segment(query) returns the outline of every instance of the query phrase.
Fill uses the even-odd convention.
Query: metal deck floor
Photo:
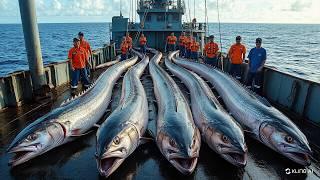
[[[296,170],[305,169],[266,147],[262,144],[246,136],[246,141],[249,149],[248,162],[246,168],[238,168],[231,165],[225,161],[209,148],[206,144],[202,143],[198,164],[194,173],[189,176],[184,176],[174,169],[168,161],[162,156],[155,143],[150,143],[140,146],[113,174],[109,179],[183,179],[225,179],[229,180],[234,179],[312,179],[319,179],[320,170],[320,165],[314,161],[308,170],[313,172],[286,175],[286,169]],[[0,179],[101,179],[97,170],[96,163],[94,155],[95,151],[95,133],[92,133],[77,140],[59,147],[22,165],[11,169],[8,165],[9,156],[5,153],[5,149],[18,132],[35,119],[48,112],[51,108],[59,105],[62,101],[70,96],[70,89],[63,92],[58,92],[59,96],[55,100],[39,107],[40,104],[26,105],[20,108],[10,108],[0,113]],[[149,128],[152,132],[155,127],[154,121],[157,115],[153,92],[152,78],[145,73],[142,78],[142,82],[146,90],[148,96],[149,106]],[[113,99],[110,106],[111,110],[116,107],[120,97],[122,78],[115,87],[113,91]],[[36,111],[30,113],[18,119],[14,120],[16,118],[36,107],[38,107]],[[183,91],[187,91],[183,84],[178,81],[176,81]],[[95,72],[95,77],[102,72],[100,71]],[[108,116],[107,113],[104,118]]]

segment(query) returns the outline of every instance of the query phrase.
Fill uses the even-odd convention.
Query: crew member
[[[89,60],[89,57],[91,57],[92,53],[91,47],[89,43],[89,42],[84,39],[84,34],[83,32],[79,32],[78,35],[79,40],[80,38],[80,47],[84,48],[87,52],[88,53],[88,57],[86,65],[86,68],[87,72],[89,78],[90,76],[90,70],[92,67],[92,66]]]
[[[179,51],[180,49],[179,55],[180,57],[184,57],[186,53],[186,51],[185,42],[187,37],[185,36],[185,32],[182,32],[181,36],[179,38]]]
[[[120,61],[126,60],[128,58],[128,54],[129,46],[126,36],[125,38],[124,36],[122,42],[120,46],[121,52],[121,57]]]
[[[218,65],[217,59],[219,51],[219,47],[217,43],[214,42],[214,36],[212,35],[208,38],[210,39],[208,43],[206,44],[204,49],[204,53],[206,57],[205,58],[205,63],[208,64],[209,64],[215,67]]]
[[[198,53],[200,46],[198,42],[197,42],[195,38],[193,38],[191,44],[191,59],[195,59],[193,60],[198,61]]]
[[[167,51],[174,51],[175,49],[177,38],[174,34],[173,31],[167,38]]]
[[[267,54],[265,49],[261,46],[262,42],[262,40],[261,38],[257,38],[256,41],[256,47],[251,49],[248,56],[249,62],[249,71],[248,73],[246,85],[254,91],[258,93],[261,93],[262,79],[262,71],[267,58]],[[254,88],[252,88],[253,80],[254,82]]]
[[[242,65],[244,58],[245,60],[246,51],[246,47],[242,44],[241,43],[241,36],[237,36],[236,39],[236,43],[231,46],[229,51],[228,55],[230,59],[231,64],[230,71],[229,73],[234,77],[240,81],[241,79],[241,63]]]
[[[87,73],[86,68],[85,69],[88,56],[87,50],[81,47],[80,46],[80,41],[78,38],[74,38],[73,41],[73,43],[74,47],[69,50],[68,57],[72,71],[72,75],[71,86],[72,89],[76,89],[77,87],[80,76],[83,82],[84,87],[88,87],[90,83]]]
[[[132,38],[131,38],[129,33],[127,31],[125,39],[127,44],[128,44],[129,51],[130,50],[131,50],[133,45],[133,43],[132,45],[133,41]]]
[[[186,52],[186,56],[184,57],[189,58],[191,57],[191,48],[192,38],[190,34],[189,34],[186,39],[185,42]]]
[[[126,42],[128,46],[128,55],[127,55],[130,59],[131,55],[131,51],[133,46],[133,42],[132,38],[131,38],[129,33],[127,31],[126,36]]]
[[[146,54],[146,46],[147,40],[143,33],[142,33],[139,40],[141,51],[143,54]]]

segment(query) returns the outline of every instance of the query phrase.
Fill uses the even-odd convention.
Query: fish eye
[[[293,138],[290,136],[286,136],[285,138],[286,142],[291,143],[293,143]]]
[[[30,134],[27,138],[27,140],[32,141],[36,140],[38,136],[37,134]]]
[[[175,141],[173,141],[175,140],[171,138],[169,142],[169,143],[172,147],[176,147],[177,145]]]
[[[116,143],[116,145],[120,144],[120,138],[117,136],[116,136],[113,141],[115,145]]]
[[[196,139],[194,137],[192,144],[192,146],[194,146],[196,142]]]
[[[224,135],[222,136],[222,140],[224,143],[228,143],[229,141],[228,137]]]

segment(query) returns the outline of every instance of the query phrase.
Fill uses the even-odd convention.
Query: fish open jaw
[[[291,153],[286,153],[288,158],[294,161],[299,164],[306,166],[307,166],[311,165],[311,161],[308,154],[296,152],[289,152]]]
[[[233,152],[231,153],[227,153],[222,156],[227,160],[227,161],[236,166],[240,167],[244,167],[246,165],[247,161],[246,154],[239,153],[235,153]]]
[[[172,163],[178,170],[184,174],[191,174],[194,170],[197,163],[197,158],[173,158],[170,160],[174,163]]]
[[[108,157],[106,158],[102,158],[99,163],[100,163],[100,167],[99,168],[100,174],[107,177],[116,170],[119,165],[120,167],[121,161],[120,163],[121,159],[122,158],[116,157]]]
[[[15,155],[10,159],[10,160],[8,164],[11,166],[14,166],[19,164],[23,162],[17,163],[17,162],[21,161],[23,159],[33,152],[34,151],[18,151],[16,152],[10,152]]]

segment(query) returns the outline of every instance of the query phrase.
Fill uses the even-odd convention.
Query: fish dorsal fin
[[[60,106],[63,106],[82,96],[87,93],[87,92],[93,88],[96,83],[97,82],[93,82],[87,89],[82,91],[78,94],[69,98],[66,100],[62,102]]]

